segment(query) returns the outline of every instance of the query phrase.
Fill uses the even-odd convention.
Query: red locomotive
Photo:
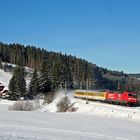
[[[131,106],[132,105],[137,105],[139,102],[139,94],[135,92],[130,92],[124,91],[126,92],[106,92],[106,102],[114,103],[119,104]]]

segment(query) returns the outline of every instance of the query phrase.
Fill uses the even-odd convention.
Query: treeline
[[[19,44],[8,44],[0,43],[0,57],[3,62],[6,62],[23,66],[26,66],[35,69],[40,76],[42,69],[46,72],[47,76],[50,81],[51,86],[51,89],[55,90],[60,88],[64,88],[66,86],[71,89],[95,89],[124,90],[139,90],[137,86],[139,85],[139,81],[138,81],[134,78],[132,78],[126,74],[122,73],[124,72],[112,71],[99,67],[83,59],[77,58],[74,56],[63,54],[61,53],[49,52],[45,49],[37,48],[33,46],[26,46]],[[44,64],[44,69],[43,67]]]
[[[135,78],[140,79],[140,73],[135,73],[137,74],[129,74],[130,76]]]

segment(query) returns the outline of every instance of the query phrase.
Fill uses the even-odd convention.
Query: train
[[[80,90],[75,90],[74,95],[75,98],[80,98],[90,100],[99,101],[108,103],[121,105],[132,106],[136,106],[140,105],[140,94],[136,92],[131,92],[125,91],[121,92],[117,91],[96,91]]]

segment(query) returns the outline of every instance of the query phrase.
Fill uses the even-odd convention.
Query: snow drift
[[[140,107],[130,107],[115,105],[113,105],[105,103],[98,102],[92,101],[88,101],[88,105],[86,100],[78,99],[73,98],[73,92],[68,92],[68,94],[66,95],[64,95],[64,91],[59,91],[57,94],[57,95],[52,103],[43,105],[40,111],[43,112],[57,112],[57,104],[60,100],[62,98],[65,96],[68,96],[72,105],[76,108],[76,112],[75,113],[85,114],[90,115],[96,115],[105,117],[110,118],[120,118],[130,120],[140,121]]]

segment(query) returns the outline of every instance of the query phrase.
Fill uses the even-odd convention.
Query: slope
[[[7,90],[8,88],[9,82],[12,76],[13,75],[7,72],[4,72],[4,71],[0,69],[0,82],[4,85]]]

